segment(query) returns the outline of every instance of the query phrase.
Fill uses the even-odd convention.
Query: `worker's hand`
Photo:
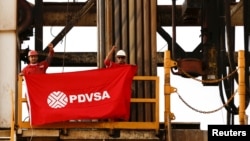
[[[49,50],[53,50],[53,46],[54,47],[52,43],[51,43],[48,45],[49,49]]]
[[[49,50],[48,57],[51,58],[54,54],[54,47],[52,43],[51,42],[48,46]],[[49,61],[47,62],[50,62],[50,58]]]
[[[114,52],[116,50],[117,46],[113,45],[111,51]]]
[[[24,75],[21,71],[19,74],[19,76],[23,76]]]

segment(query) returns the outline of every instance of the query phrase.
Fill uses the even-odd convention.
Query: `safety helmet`
[[[34,56],[38,55],[37,51],[33,50],[31,50],[30,52],[29,50],[28,56]]]
[[[126,54],[124,50],[119,50],[116,54],[116,56],[126,56]]]

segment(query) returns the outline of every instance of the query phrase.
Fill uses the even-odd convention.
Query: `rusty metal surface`
[[[72,18],[86,3],[79,2],[67,3],[59,2],[61,3],[48,3],[44,2],[44,12],[43,16],[44,26],[65,26],[65,25],[67,22],[67,20]],[[77,26],[94,26],[98,25],[96,23],[96,6],[94,6],[85,14],[87,15],[83,17],[74,25]]]
[[[80,2],[74,3],[48,3],[44,2],[44,14],[43,16],[44,26],[64,26],[66,22],[67,17],[70,17],[85,4]],[[179,5],[176,8],[176,12],[177,18],[176,22],[177,26],[200,26],[199,22],[198,7],[188,8],[188,9]],[[172,21],[171,14],[171,5],[158,5],[157,8],[157,23],[162,26],[171,26]],[[79,22],[75,25],[78,26],[96,26],[97,24],[96,16],[97,12],[96,7],[92,7],[90,11],[86,15],[86,16],[79,20]],[[232,25],[243,25],[242,11],[242,4],[240,3],[238,4],[232,5]],[[187,14],[183,13],[186,9]],[[183,14],[185,15],[183,18]]]
[[[44,2],[44,14],[43,16],[44,26],[64,26],[67,20],[67,17],[70,17],[85,4],[80,2],[76,3],[48,3]],[[162,5],[158,5],[156,9],[157,13],[156,17],[157,19],[157,23],[162,26],[171,26],[171,20],[172,22],[171,13],[171,6]],[[81,19],[79,21],[76,25],[77,26],[97,26],[97,12],[96,7],[92,7],[88,13]],[[196,22],[190,23],[186,23],[183,21],[182,12],[182,6],[177,6],[177,25],[180,26],[196,26],[200,25]]]
[[[171,141],[207,141],[207,131],[203,131],[198,129],[174,129],[172,133],[173,136],[173,140]]]
[[[93,140],[98,141],[98,140],[102,141],[115,140],[124,141],[122,140],[128,141],[126,140],[144,141],[142,140],[149,141],[156,141],[165,140],[164,134],[161,138],[157,137],[154,131],[146,130],[120,130],[120,137],[118,138],[109,137],[108,130],[96,130],[98,129],[84,130],[76,129],[68,130],[68,134],[60,134],[56,133],[54,136],[48,129],[45,133],[45,130],[40,133],[40,132],[33,129],[29,129],[31,130],[27,130],[23,131],[23,135],[19,135],[19,138],[26,138],[28,139],[32,137],[32,141],[42,141],[46,138],[47,141],[88,141]],[[198,129],[173,129],[173,140],[171,141],[207,141],[207,131],[203,131]],[[44,137],[43,138],[44,134],[52,135],[53,136],[48,137]],[[61,132],[58,130],[56,131],[52,131],[55,132]]]
[[[186,59],[182,59],[178,60],[177,65],[178,63],[178,74],[183,75],[181,76],[187,77],[185,73],[189,73],[187,74],[191,75],[195,77],[200,76],[203,74],[202,65],[202,60],[200,60],[196,58],[184,58]]]
[[[200,20],[201,3],[201,0],[185,0],[182,6],[182,14],[184,23],[196,23],[197,21],[197,24]]]
[[[236,4],[231,7],[231,20],[232,26],[239,26],[243,25],[243,1],[241,0],[240,2]]]

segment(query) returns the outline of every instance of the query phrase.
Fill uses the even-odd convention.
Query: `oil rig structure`
[[[184,78],[194,78],[201,77],[203,87],[215,86],[219,88],[222,102],[227,113],[226,121],[228,125],[235,125],[235,115],[239,115],[239,124],[248,125],[247,116],[245,111],[248,107],[250,97],[249,86],[249,72],[250,4],[250,0],[184,0],[183,5],[177,5],[176,0],[172,0],[172,5],[158,5],[156,0],[96,0],[57,2],[45,2],[41,0],[34,0],[34,4],[25,0],[0,0],[0,68],[0,140],[21,141],[39,141],[43,140],[50,141],[86,141],[122,140],[173,141],[191,141],[195,140],[207,141],[207,131],[200,130],[200,125],[196,123],[182,123],[178,124],[171,122],[176,118],[171,110],[171,96],[176,90],[170,83],[171,75],[178,75]],[[137,74],[133,80],[133,93],[131,101],[130,121],[106,121],[68,122],[58,123],[35,127],[30,126],[29,120],[23,120],[22,112],[28,100],[23,94],[23,80],[18,74],[21,70],[21,63],[28,63],[27,57],[29,48],[24,49],[20,48],[24,42],[34,38],[35,50],[41,53],[40,59],[45,59],[48,49],[44,44],[44,34],[42,29],[46,26],[59,26],[64,27],[51,42],[56,49],[58,43],[66,36],[73,27],[97,27],[97,52],[56,52],[50,67],[92,67],[103,68],[105,57],[114,44],[127,52],[127,62],[138,66]],[[194,50],[188,52],[176,42],[176,27],[201,27],[201,40]],[[159,79],[164,79],[164,122],[159,122]],[[236,27],[243,27],[244,50],[236,51]],[[157,33],[165,40],[168,46],[165,52],[157,52]],[[234,94],[237,87],[240,99],[239,107],[235,104]],[[159,77],[157,73],[157,67],[164,67],[164,77]],[[172,37],[166,30],[162,27],[172,27]]]

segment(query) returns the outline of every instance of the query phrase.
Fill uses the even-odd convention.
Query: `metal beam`
[[[77,11],[78,10],[86,4],[86,3],[77,2],[73,3],[46,3],[45,1],[44,6],[44,14],[43,16],[44,26],[65,26],[67,19],[68,18],[74,15]],[[160,5],[158,6],[157,7],[157,23],[162,26],[171,26],[171,20],[172,22],[171,13],[171,5]],[[89,10],[89,11],[83,18],[79,19],[78,23],[74,26],[97,26],[96,22],[96,5]],[[177,13],[176,11],[177,21],[177,26],[199,26],[197,20],[185,22],[187,21],[183,20],[182,13],[182,6],[177,5],[179,6],[176,7]],[[193,16],[197,16],[199,15],[195,15]]]
[[[44,6],[44,12],[43,16],[44,26],[65,26],[67,22],[67,20],[72,18],[79,10],[87,4],[86,2],[82,3],[83,2],[64,3],[46,3],[45,1]],[[73,25],[76,26],[96,26],[96,6],[92,6],[84,16],[77,20],[79,21]]]
[[[43,16],[44,26],[65,26],[67,20],[79,11],[86,3],[81,2],[59,3],[53,3],[44,2],[44,12]],[[176,8],[176,26],[200,26],[199,19],[199,14],[196,9],[192,11],[195,11],[191,14],[189,10],[186,14],[183,10],[187,9],[181,5],[177,5]],[[171,26],[172,22],[171,13],[172,6],[170,5],[158,5],[157,8],[157,21],[158,25],[163,26]],[[85,16],[81,18],[75,26],[97,26],[96,22],[96,6],[93,6],[88,12]],[[233,27],[235,25],[243,25],[242,14],[242,7],[241,2],[231,6],[232,23]],[[193,18],[187,18],[191,16]]]

